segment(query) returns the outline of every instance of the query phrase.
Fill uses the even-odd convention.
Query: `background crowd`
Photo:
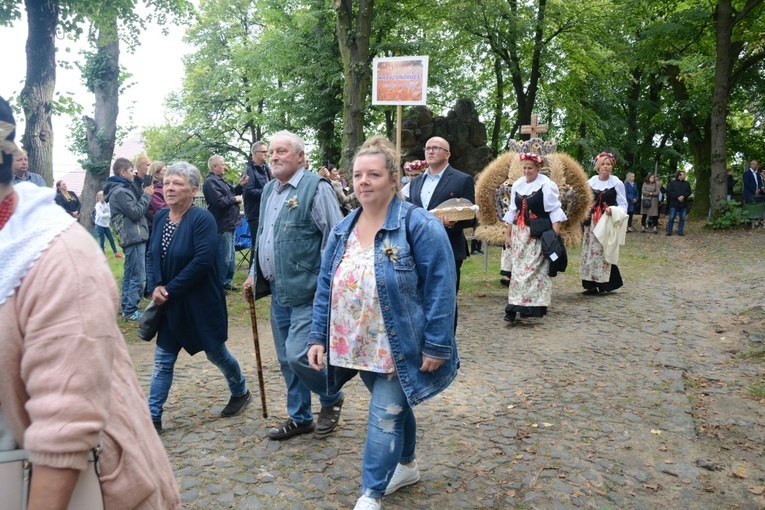
[[[459,358],[455,341],[460,268],[470,252],[464,230],[477,226],[474,219],[457,219],[439,211],[439,204],[457,198],[475,202],[475,179],[451,166],[449,141],[432,137],[423,150],[426,160],[402,166],[393,144],[381,137],[370,138],[355,154],[348,183],[328,160],[316,172],[310,169],[302,138],[285,130],[250,146],[251,158],[233,186],[227,180],[227,164],[222,156],[210,156],[206,178],[192,164],[118,158],[92,212],[102,252],[108,239],[114,257],[125,259],[120,309],[124,321],[142,320],[142,299],[148,298],[159,311],[157,342],[148,400],[141,395],[118,328],[106,327],[102,371],[91,375],[114,379],[101,390],[100,397],[130,400],[129,413],[92,407],[97,418],[76,437],[37,440],[36,429],[47,430],[48,406],[39,415],[18,406],[26,403],[9,398],[11,388],[25,383],[10,377],[7,389],[0,379],[0,401],[12,416],[0,419],[14,446],[28,448],[39,467],[30,502],[67,498],[82,467],[82,453],[96,446],[102,432],[112,430],[120,441],[125,427],[161,431],[164,406],[172,387],[176,361],[181,349],[193,356],[201,351],[221,371],[231,397],[220,413],[223,418],[241,414],[252,398],[240,365],[226,347],[228,332],[227,291],[234,291],[235,233],[242,226],[253,240],[252,264],[244,287],[270,297],[272,333],[287,395],[286,419],[266,432],[271,440],[286,440],[305,433],[321,438],[336,431],[344,403],[343,385],[358,374],[371,393],[358,510],[379,510],[383,497],[420,479],[415,450],[417,430],[414,408],[447,388],[457,374]],[[588,182],[594,198],[582,230],[581,276],[585,295],[614,291],[622,286],[617,253],[626,233],[637,232],[634,215],[641,215],[641,232],[659,233],[661,215],[666,214],[666,236],[683,235],[692,188],[681,171],[665,182],[652,173],[639,185],[631,172],[622,181],[615,175],[616,157],[604,151],[594,159],[595,174]],[[565,217],[556,184],[544,174],[545,158],[532,153],[520,154],[523,175],[512,186],[505,242],[512,256],[505,320],[544,316],[551,301],[555,254],[566,253],[558,234]],[[45,184],[29,168],[25,152],[15,149],[3,155],[7,178],[0,183],[8,210],[0,235],[11,235],[14,225],[57,210],[46,237],[55,240],[44,256],[70,250],[93,252],[94,240],[72,225],[83,215],[79,198],[60,180],[55,191],[33,191]],[[177,491],[164,454],[135,460],[136,470],[150,468],[158,473],[131,509],[159,499],[163,508],[177,508]],[[765,191],[757,160],[742,177],[745,204],[761,205]],[[34,268],[5,299],[22,300],[35,294],[41,265],[33,262]],[[69,461],[44,452],[49,445],[76,441],[81,449]],[[115,288],[108,268],[94,260],[92,265],[101,267],[94,285]],[[123,496],[123,485],[103,483],[106,500]],[[30,401],[44,399],[49,386],[26,387]],[[5,317],[0,306],[0,318],[36,325],[36,317]],[[67,310],[52,300],[46,320]],[[42,495],[39,479],[62,488]],[[65,355],[90,360],[103,355],[91,351],[87,356],[73,351]],[[736,178],[728,172],[728,199],[733,198]],[[108,474],[112,445],[103,441]],[[318,417],[312,411],[312,393],[321,402]],[[83,362],[72,358],[70,370],[77,371]],[[26,336],[12,339],[23,350]],[[194,206],[200,191],[206,207]],[[38,211],[24,207],[41,200]],[[115,229],[123,254],[118,249],[111,229]],[[7,374],[19,373],[12,363]],[[97,328],[91,322],[77,329]],[[73,410],[87,415],[82,406]]]

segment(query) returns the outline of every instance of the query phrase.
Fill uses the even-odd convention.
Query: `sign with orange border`
[[[426,105],[426,99],[429,56],[411,56],[409,57],[394,57],[374,58],[373,63],[373,80],[372,105]]]

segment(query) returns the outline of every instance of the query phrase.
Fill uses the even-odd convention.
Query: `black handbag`
[[[530,219],[529,224],[531,237],[536,239],[540,239],[545,232],[552,229],[552,224],[551,219],[542,217],[544,218],[534,218]]]
[[[144,311],[139,321],[138,335],[142,340],[151,341],[157,333],[159,328],[163,311],[162,305],[158,305],[152,300]]]
[[[643,198],[642,201],[642,208],[645,209],[650,209],[652,205],[652,199],[648,198]]]

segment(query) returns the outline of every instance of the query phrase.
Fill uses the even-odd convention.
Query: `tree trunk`
[[[709,205],[709,198],[711,150],[711,117],[706,114],[699,114],[695,111],[686,107],[689,100],[690,94],[684,81],[680,77],[680,69],[675,65],[668,65],[666,68],[667,76],[675,98],[681,107],[680,122],[684,129],[693,158],[693,165],[696,178],[696,188],[693,192],[694,201],[689,212],[690,217],[701,218],[707,216]]]
[[[689,211],[689,215],[693,218],[707,218],[710,204],[710,191],[711,175],[710,156],[712,152],[711,147],[711,120],[708,116],[704,122],[703,128],[701,131],[701,138],[691,141],[690,136],[689,139],[691,152],[693,156],[694,172],[696,176],[696,187],[693,191],[693,203]]]
[[[727,137],[727,120],[728,98],[730,90],[730,79],[732,67],[731,41],[734,22],[734,17],[731,0],[721,0],[718,4],[715,13],[716,33],[717,37],[716,46],[716,63],[711,118],[711,156],[710,195],[712,212],[713,216],[720,208],[727,195],[727,179],[725,170],[727,161],[726,141]],[[701,198],[697,194],[695,199]]]
[[[111,160],[113,156],[116,138],[117,118],[119,110],[119,56],[120,52],[117,31],[117,21],[116,16],[112,19],[104,22],[99,31],[96,43],[97,50],[95,56],[100,65],[91,67],[99,70],[99,75],[87,77],[89,82],[93,84],[92,90],[95,95],[94,119],[85,117],[87,142],[87,159],[84,163],[86,174],[81,198],[83,213],[80,217],[80,221],[87,230],[92,230],[93,225],[91,212],[95,206],[97,193],[102,190],[103,183],[109,174]]]
[[[494,66],[496,85],[494,117],[494,124],[492,132],[491,147],[492,154],[495,158],[499,155],[500,151],[499,143],[503,112],[504,108],[504,82],[502,70],[502,61],[499,57],[495,57]]]
[[[53,143],[52,118],[53,108],[52,101],[55,87],[56,73],[55,48],[55,36],[59,13],[59,0],[25,0],[28,24],[28,36],[26,44],[27,71],[25,84],[21,92],[20,97],[26,121],[22,143],[28,154],[30,171],[41,174],[49,186],[53,181],[52,156]]]
[[[530,65],[521,61],[522,47],[526,42],[521,40],[514,34],[510,35],[508,48],[491,47],[495,54],[499,55],[508,66],[512,85],[515,92],[518,109],[517,123],[510,134],[514,137],[517,129],[519,139],[521,139],[520,130],[521,126],[530,124],[531,117],[534,108],[541,72],[541,55],[545,45],[544,35],[545,27],[546,0],[539,0],[538,3],[534,29],[533,53]],[[517,13],[519,6],[517,0],[510,1],[511,12]],[[528,72],[528,84],[525,88],[524,72]]]
[[[371,70],[369,64],[369,56],[371,25],[374,9],[374,0],[358,0],[357,11],[354,15],[353,0],[335,0],[335,10],[337,14],[336,30],[344,69],[345,81],[343,88],[343,135],[340,167],[346,174],[355,151],[364,141],[364,124],[365,102],[371,79]]]

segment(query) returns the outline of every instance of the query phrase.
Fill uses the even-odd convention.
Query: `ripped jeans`
[[[362,468],[362,494],[374,498],[382,498],[398,463],[407,464],[415,460],[416,432],[416,420],[412,409],[401,386],[397,373],[385,374],[363,371],[359,371],[360,377],[371,394],[369,409],[368,426]]]

